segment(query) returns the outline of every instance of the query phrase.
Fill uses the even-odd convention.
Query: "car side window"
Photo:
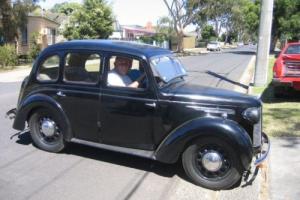
[[[64,81],[69,82],[73,82],[87,84],[94,84],[98,82],[99,78],[100,66],[101,62],[101,58],[99,54],[91,53],[68,53],[65,58],[64,73]]]
[[[140,60],[129,57],[123,56],[111,56],[108,63],[108,69],[107,82],[107,86],[111,87],[115,87],[132,88],[140,88],[144,89],[147,88],[147,83],[148,83],[146,75],[143,64]]]
[[[39,65],[37,75],[36,77],[38,81],[55,81],[58,79],[59,73],[59,67],[60,59],[58,55],[53,55],[47,58]]]

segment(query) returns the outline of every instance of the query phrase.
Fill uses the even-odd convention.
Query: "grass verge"
[[[272,69],[275,59],[272,55],[270,58],[268,74],[268,84],[264,87],[254,87],[252,90],[252,94],[256,95],[260,95],[263,102],[263,130],[270,136],[278,137],[283,136],[300,136],[300,92],[296,93],[284,98],[275,98],[273,94],[273,88],[271,84],[272,76]]]

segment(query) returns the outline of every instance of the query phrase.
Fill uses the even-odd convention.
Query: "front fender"
[[[239,124],[231,120],[221,118],[217,117],[201,117],[189,121],[183,124],[171,132],[163,141],[159,146],[155,153],[155,159],[167,163],[172,163],[176,162],[181,154],[187,146],[189,144],[197,139],[201,137],[213,136],[221,138],[225,140],[233,146],[233,148],[237,150],[239,158],[245,169],[249,167],[253,156],[252,143],[250,136],[247,133]]]
[[[13,124],[13,128],[17,130],[24,130],[25,126],[25,123],[35,109],[44,108],[46,108],[54,112],[58,112],[61,117],[65,120],[64,122],[66,123],[67,127],[71,127],[68,119],[60,104],[54,99],[52,97],[42,94],[34,94],[25,98],[19,105],[16,112],[16,116]],[[68,128],[67,133],[64,134],[66,140],[71,139],[71,136],[72,137],[70,128]]]

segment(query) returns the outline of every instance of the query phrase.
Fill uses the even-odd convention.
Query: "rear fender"
[[[252,143],[250,136],[247,133],[241,126],[234,121],[216,117],[204,117],[191,120],[183,124],[170,133],[163,141],[159,146],[155,153],[155,159],[167,163],[173,163],[177,161],[181,154],[189,144],[202,137],[214,136],[225,140],[232,145],[237,152],[241,162],[245,169],[248,169],[251,162],[253,156]]]
[[[60,119],[64,121],[67,126],[65,130],[67,131],[64,135],[65,138],[68,142],[72,137],[72,132],[70,129],[70,123],[67,117],[60,104],[51,97],[43,94],[35,94],[29,96],[22,101],[19,105],[17,109],[15,119],[13,124],[13,128],[17,130],[24,130],[26,121],[28,121],[30,116],[32,115],[35,110],[42,108],[46,108],[56,113],[59,113]]]

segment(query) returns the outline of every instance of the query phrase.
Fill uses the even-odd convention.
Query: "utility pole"
[[[266,84],[267,82],[267,77],[269,61],[270,44],[271,40],[271,32],[272,24],[273,8],[274,0],[262,0],[261,3],[261,11],[260,18],[259,33],[257,51],[255,70],[254,85],[257,86],[262,86]]]

